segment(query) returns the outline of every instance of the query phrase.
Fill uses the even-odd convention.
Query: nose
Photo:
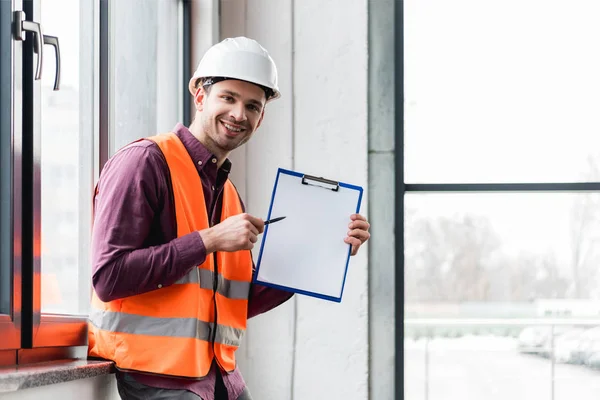
[[[241,102],[236,102],[233,106],[230,111],[230,115],[236,122],[243,121],[246,119],[245,110],[244,104]]]

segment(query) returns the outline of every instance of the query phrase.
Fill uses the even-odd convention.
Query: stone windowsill
[[[0,367],[0,394],[30,388],[87,378],[113,373],[115,372],[114,363],[109,361],[73,360],[63,360],[13,367]]]

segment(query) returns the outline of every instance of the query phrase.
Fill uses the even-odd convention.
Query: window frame
[[[30,253],[28,272],[22,276],[28,280],[23,285],[25,296],[24,301],[29,303],[26,316],[26,329],[23,334],[23,348],[33,349],[51,347],[75,347],[87,345],[87,315],[49,314],[43,312],[41,306],[41,260],[31,256],[34,249]],[[94,60],[99,60],[99,54],[97,42],[103,42],[103,31],[99,27],[101,19],[109,16],[101,14],[103,1],[95,0],[81,3],[80,7],[86,6],[91,8],[93,29],[91,33],[94,50]],[[95,160],[100,157],[98,144],[101,140],[97,125],[92,121],[91,137],[93,157],[88,169],[92,170],[93,180],[97,179],[97,167]],[[97,86],[105,83],[100,79],[96,79],[99,74],[98,61],[92,61],[93,88],[92,101],[95,107],[92,111],[91,120],[96,121],[100,112],[97,99],[99,90]],[[41,213],[40,188],[34,188],[33,199],[33,213],[41,222]],[[33,15],[35,21],[39,8],[39,0],[26,6],[26,14]],[[32,233],[35,237],[29,239],[29,243],[41,242],[41,229],[34,226]],[[88,193],[79,197],[91,202],[93,188],[90,187]],[[80,256],[77,264],[79,269],[87,257]],[[33,73],[25,73],[27,78],[33,84]],[[77,215],[78,224],[82,224],[81,215]],[[37,197],[34,190],[38,191]],[[89,171],[83,171],[83,175]],[[90,227],[86,220],[86,226]],[[89,128],[85,132],[90,132]],[[31,150],[36,151],[35,147]],[[41,186],[41,180],[38,181]]]
[[[20,178],[21,170],[15,162],[15,145],[20,138],[20,124],[15,124],[15,120],[20,120],[20,108],[12,106],[13,102],[20,101],[20,92],[15,90],[14,82],[19,76],[22,46],[13,41],[11,29],[13,8],[20,6],[20,0],[13,2],[0,2],[0,54],[2,58],[0,65],[0,85],[11,89],[0,94],[0,152],[0,158],[3,173],[0,177],[0,197],[2,201],[8,203],[5,209],[0,210],[0,277],[9,280],[10,291],[7,296],[9,305],[7,310],[0,310],[0,335],[3,339],[0,343],[0,365],[16,359],[16,352],[21,346],[21,287],[19,278],[21,277],[20,248],[21,241],[19,225],[21,221],[18,207],[21,203]],[[13,75],[13,60],[16,70]]]
[[[22,144],[23,154],[23,167],[21,185],[23,212],[22,225],[21,305],[21,344],[16,362],[21,365],[27,358],[39,361],[39,357],[30,356],[31,351],[24,352],[23,350],[36,348],[82,346],[87,345],[87,317],[82,315],[44,315],[41,310],[41,257],[36,255],[39,251],[39,243],[41,243],[41,194],[40,165],[34,162],[39,159],[41,149],[40,132],[36,132],[34,121],[40,107],[34,103],[36,94],[39,95],[39,90],[35,88],[33,64],[34,59],[33,40],[25,40],[23,44],[23,83],[22,120],[23,132]],[[39,21],[39,1],[25,1],[22,8],[28,21]],[[41,349],[40,354],[45,352]]]
[[[33,178],[40,172],[33,169],[34,159],[39,156],[39,137],[35,139],[33,117],[39,110],[34,103],[34,62],[33,42],[29,37],[23,42],[13,40],[12,32],[13,10],[23,10],[28,21],[38,22],[39,0],[0,1],[0,54],[5,54],[8,46],[15,58],[0,64],[0,84],[4,87],[18,79],[22,81],[22,91],[15,93],[14,89],[0,93],[0,151],[9,152],[12,166],[10,188],[7,193],[2,174],[2,199],[9,196],[10,218],[0,218],[0,232],[10,231],[10,240],[0,235],[0,250],[5,254],[7,245],[11,262],[4,262],[5,255],[0,260],[0,276],[4,279],[10,275],[12,289],[9,314],[0,314],[0,366],[5,366],[71,358],[85,358],[87,354],[87,315],[67,315],[43,313],[41,309],[41,261],[35,254],[36,239],[40,241],[39,219],[41,211],[39,195],[41,183]],[[112,65],[110,48],[111,32],[110,13],[112,0],[88,0],[88,6],[93,7],[93,40],[94,45],[93,78],[93,118],[92,158],[90,170],[86,171],[88,181],[91,173],[95,183],[110,154],[111,136],[111,120],[110,105],[113,100],[110,88],[110,69]],[[189,74],[191,34],[190,14],[191,0],[176,0],[179,12],[181,49],[180,56],[176,62],[183,81]],[[80,226],[89,228],[87,211],[77,216]],[[190,102],[187,90],[181,90],[180,103],[189,106]],[[90,268],[87,253],[79,257],[78,264]],[[79,194],[81,198],[91,202],[93,197],[93,187],[87,194]],[[16,151],[23,151],[23,162],[14,162]],[[189,112],[181,115],[185,122],[189,122]],[[87,293],[80,296],[80,301],[88,301]]]
[[[600,182],[563,182],[487,183],[406,183],[404,173],[404,140],[405,136],[404,109],[404,1],[396,0],[394,4],[394,58],[395,62],[394,85],[394,107],[395,111],[394,124],[394,157],[395,185],[394,194],[396,206],[394,220],[395,227],[401,227],[395,231],[395,286],[395,298],[394,302],[395,318],[395,346],[394,375],[396,384],[394,389],[396,398],[404,399],[404,336],[405,328],[415,323],[417,319],[405,320],[405,264],[404,260],[405,220],[405,194],[410,193],[507,193],[511,192],[516,193],[546,192],[550,194],[564,192],[600,192]],[[419,324],[423,326],[445,326],[457,322],[451,319],[423,319]],[[535,322],[530,320],[520,320],[516,318],[512,320],[493,320],[502,322],[502,326],[523,325]],[[465,324],[485,325],[485,319],[471,319],[457,324]],[[536,323],[547,325],[551,326],[564,324],[559,318]],[[570,322],[582,325],[595,324],[597,320],[582,320]]]
[[[404,203],[404,195],[406,190],[404,180],[404,106],[404,8],[404,0],[394,0],[394,63],[395,67],[394,80],[394,185],[394,194],[396,207],[394,217],[395,235],[394,241],[395,247],[394,302],[394,313],[395,317],[394,324],[395,335],[394,380],[395,384],[394,391],[396,399],[404,399],[404,310],[404,214],[405,210]]]

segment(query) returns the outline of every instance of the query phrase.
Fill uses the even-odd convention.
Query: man
[[[292,293],[252,284],[253,264],[250,252],[264,228],[264,220],[247,214],[236,190],[228,179],[231,164],[227,158],[231,151],[247,142],[262,122],[266,104],[279,97],[276,66],[266,50],[253,40],[241,37],[224,40],[206,52],[189,84],[196,110],[194,121],[188,129],[179,123],[171,133],[141,139],[123,148],[106,163],[96,189],[92,246],[93,276],[93,292],[89,328],[89,355],[112,360],[116,363],[118,388],[122,399],[230,399],[249,400],[251,396],[236,365],[235,352],[244,332],[247,319],[276,307],[289,299]],[[352,245],[352,256],[369,237],[369,224],[362,215],[349,215],[349,230],[345,242]]]

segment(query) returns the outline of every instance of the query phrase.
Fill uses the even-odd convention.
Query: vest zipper
[[[218,269],[216,253],[217,252],[213,253],[214,260],[213,289],[214,311],[214,326],[212,338],[211,343],[213,349],[214,359],[220,370],[224,370],[221,365],[218,358],[216,357],[215,346],[216,337],[218,324],[218,318],[216,297],[218,284]],[[217,372],[221,373],[220,371]]]
[[[218,288],[218,270],[217,253],[215,252],[212,254],[214,263],[213,276],[213,292],[214,314],[214,328],[212,333],[211,344],[213,351],[214,359],[216,363],[220,370],[224,370],[223,369],[216,355],[215,349],[215,345],[218,323],[218,316],[217,303],[216,296]],[[213,199],[213,204],[211,204],[211,210],[209,218],[209,224],[211,227],[214,226],[213,221],[214,209],[217,203],[218,192],[216,193]]]
[[[214,343],[216,339],[216,334],[218,322],[217,317],[217,308],[216,297],[218,282],[218,270],[216,252],[213,255],[214,264],[213,283],[213,287],[214,313],[215,313],[213,334],[211,339],[213,346],[214,351]]]

